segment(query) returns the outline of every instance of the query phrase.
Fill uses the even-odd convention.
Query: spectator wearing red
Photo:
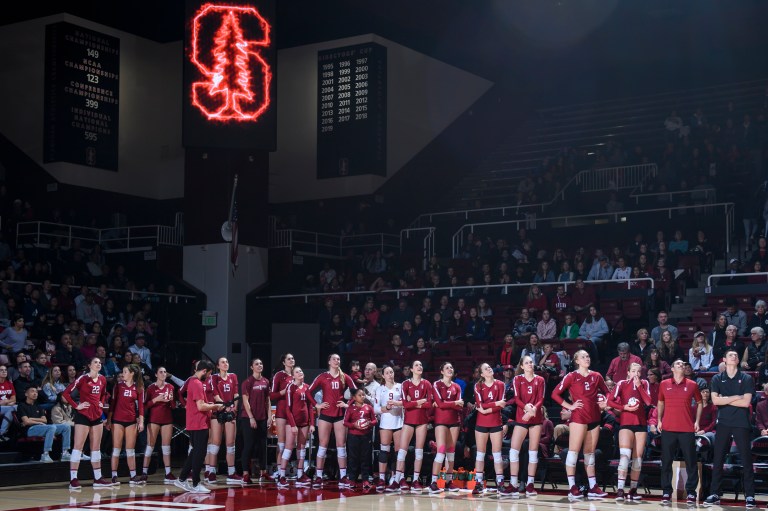
[[[625,342],[621,342],[617,347],[618,356],[612,359],[606,374],[607,378],[617,382],[621,381],[627,378],[629,368],[632,363],[636,363],[642,366],[642,360],[637,356],[630,353],[629,344]]]
[[[575,289],[571,295],[573,310],[578,313],[587,313],[590,307],[595,304],[596,300],[594,289],[590,286],[585,286],[583,279],[577,279],[576,282]]]
[[[548,308],[548,302],[546,296],[541,291],[538,285],[533,284],[528,293],[525,306],[532,317],[537,317],[544,310]]]

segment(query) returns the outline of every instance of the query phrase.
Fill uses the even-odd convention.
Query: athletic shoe
[[[68,451],[64,451],[61,456],[60,461],[70,461],[71,459],[71,453]]]
[[[142,476],[138,476],[134,476],[129,479],[129,486],[133,487],[136,486],[141,486],[146,483],[142,480]]]
[[[746,497],[745,507],[749,509],[749,508],[753,508],[756,507],[756,502],[755,497]]]
[[[625,494],[624,489],[618,489],[615,496],[615,500],[618,501],[624,501],[625,499]]]
[[[199,494],[207,494],[212,493],[210,489],[204,486],[202,482],[201,482],[195,487],[191,487],[189,491],[192,493]]]
[[[77,478],[70,480],[69,489],[71,491],[81,491],[82,487],[80,483]]]
[[[178,479],[171,473],[169,473],[164,476],[164,484],[175,484]]]
[[[706,506],[720,505],[720,496],[716,494],[713,494],[709,496],[703,501],[703,505]]]
[[[52,463],[53,461],[54,460],[50,457],[49,453],[44,453],[41,455],[40,462],[45,463]]]
[[[590,498],[603,498],[607,496],[608,496],[608,494],[602,490],[600,488],[597,484],[589,490],[587,496]]]
[[[227,484],[231,484],[242,485],[243,483],[243,477],[236,473],[235,474],[229,475],[227,477],[226,482]]]
[[[484,483],[478,482],[476,482],[475,486],[471,493],[472,495],[476,496],[483,495],[485,491],[483,484]]]
[[[386,493],[395,493],[400,492],[401,488],[399,483],[398,483],[394,481],[386,487],[385,490]]]
[[[111,479],[111,485],[109,486],[113,486],[117,487],[121,484],[117,476],[113,476]]]
[[[362,484],[362,492],[366,493],[370,492],[373,487],[373,485],[368,481],[364,481]]]
[[[278,489],[284,489],[289,488],[289,484],[286,478],[283,476],[282,478],[281,476],[277,482],[277,485]]]
[[[312,488],[317,489],[321,489],[323,486],[323,482],[322,478],[318,477],[315,477],[312,483]]]
[[[446,482],[445,486],[445,490],[448,492],[456,492],[460,491],[460,488],[459,488],[454,485],[453,484],[452,480],[450,480]]]
[[[116,485],[115,483],[102,478],[98,479],[93,480],[93,488],[108,488],[112,487],[119,485],[119,481]],[[117,478],[113,478],[114,481]]]
[[[585,496],[583,494],[580,490],[576,485],[571,486],[571,487],[568,495],[569,499],[581,499]]]
[[[669,504],[671,501],[671,494],[666,492],[662,494],[661,501],[662,504]],[[719,496],[717,499],[718,503],[719,501]]]
[[[302,474],[302,476],[296,479],[295,485],[298,487],[307,487],[311,486],[311,480],[306,474]]]
[[[185,481],[183,481],[176,479],[172,484],[186,492],[191,492],[192,490],[192,486],[188,483]]]
[[[436,482],[432,482],[429,486],[427,491],[431,494],[437,494],[441,493],[445,490],[444,489],[439,487],[438,486]]]
[[[81,461],[89,461],[91,460],[90,456],[83,454],[81,454]]]
[[[243,485],[249,485],[253,484],[250,474],[247,473],[243,475]]]
[[[402,478],[399,484],[399,489],[402,493],[406,493],[410,492],[410,486],[407,482],[405,478],[405,477]]]
[[[212,485],[216,485],[217,483],[217,477],[215,473],[213,472],[209,472],[207,478],[203,481],[205,484]]]
[[[697,502],[697,495],[694,493],[688,493],[686,501],[687,505],[692,506],[696,506]]]
[[[338,480],[338,487],[341,489],[347,489],[351,488],[352,484],[350,480],[346,475]]]
[[[381,492],[385,491],[387,485],[385,480],[381,478],[378,478],[375,483],[375,487],[377,492]]]
[[[148,475],[146,474],[141,474],[139,477],[141,485],[146,485],[146,484],[148,480]]]
[[[515,498],[519,497],[519,491],[518,487],[510,484],[506,485],[502,485],[498,490],[499,497],[511,497]]]
[[[537,496],[537,492],[533,483],[528,483],[525,488],[525,492],[527,497],[533,497]]]
[[[626,498],[626,500],[635,501],[641,501],[642,499],[641,495],[638,494],[638,492],[637,488],[631,488]]]
[[[423,493],[424,489],[425,488],[421,485],[420,481],[416,480],[411,484],[411,488],[409,492],[417,494]]]

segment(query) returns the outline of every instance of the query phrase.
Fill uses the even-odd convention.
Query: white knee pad
[[[325,447],[320,446],[319,448],[318,446],[317,457],[321,459],[322,459],[326,458],[327,448]]]
[[[594,453],[584,453],[584,462],[585,466],[594,466],[596,458]]]
[[[494,462],[494,464],[498,464],[502,463],[502,453],[500,452],[493,452],[492,454]]]
[[[100,462],[102,457],[100,452],[101,451],[97,450],[96,451],[92,451],[90,455],[92,465],[94,463]]]
[[[71,459],[69,460],[73,463],[79,463],[81,459],[83,453],[79,450],[72,450],[71,455]]]
[[[566,456],[565,465],[571,467],[575,467],[577,463],[578,459],[578,452],[568,451],[567,455]]]
[[[509,453],[509,459],[510,463],[514,463],[519,462],[519,457],[520,451],[516,449],[510,448]]]
[[[406,459],[407,453],[407,451],[403,449],[399,449],[397,455],[397,460],[398,462],[407,460]]]
[[[422,460],[423,458],[423,449],[415,449],[415,459],[418,460]]]
[[[220,446],[213,444],[208,444],[207,447],[207,451],[209,454],[216,455],[218,454],[220,447]]]
[[[446,456],[445,453],[437,453],[435,456],[434,461],[435,463],[442,464],[444,461]]]
[[[278,452],[282,452],[284,450],[285,446],[285,442],[278,442]]]
[[[642,467],[643,458],[641,457],[637,457],[632,460],[632,470],[635,471],[640,471]]]
[[[236,447],[234,446],[227,446],[226,449],[226,454],[235,454],[236,450]]]
[[[476,461],[484,461],[485,459],[485,452],[483,452],[477,451],[476,456]]]
[[[347,457],[347,454],[346,447],[337,447],[337,456],[339,459],[343,459]]]
[[[449,463],[453,463],[455,459],[455,453],[453,452],[451,452],[446,454],[446,459]]]
[[[529,450],[528,453],[528,463],[530,464],[534,464],[538,463],[538,451],[533,451]]]
[[[620,457],[618,467],[620,471],[626,471],[628,468],[630,463],[631,449],[622,448],[620,451]]]
[[[154,451],[154,450],[153,446],[147,446],[145,449],[144,456],[147,457],[151,457]]]
[[[171,446],[169,445],[165,445],[161,446],[162,455],[171,455]]]
[[[381,445],[380,447],[380,451],[385,452],[390,452],[391,446],[389,445]]]
[[[121,452],[121,449],[119,448],[113,448],[112,453],[112,457],[119,457]]]
[[[129,457],[135,457],[135,449],[126,449],[126,456]]]
[[[292,454],[292,450],[286,449],[284,449],[282,453],[282,459],[287,460],[285,461],[290,460]]]

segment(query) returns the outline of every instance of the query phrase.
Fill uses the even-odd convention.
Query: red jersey
[[[482,414],[478,412],[476,425],[483,427],[494,427],[502,425],[501,411],[502,407],[496,405],[496,401],[504,401],[504,383],[498,380],[494,380],[489,387],[483,380],[475,384],[474,393],[476,405],[492,411],[490,414]]]
[[[6,400],[10,399],[15,396],[15,388],[12,382],[8,380],[0,383],[0,400]]]
[[[269,380],[262,376],[257,380],[252,374],[241,384],[241,396],[247,396],[249,408],[254,419],[258,420],[266,420],[268,416],[269,401]],[[240,408],[239,416],[242,418],[248,418],[249,416],[246,410],[245,403]]]
[[[216,394],[215,389],[215,385],[213,379],[213,374],[210,377],[206,379],[203,386],[206,399],[206,402],[210,403],[214,403]]]
[[[695,415],[691,416],[691,401],[698,403],[702,400],[698,385],[693,381],[687,378],[683,378],[681,382],[677,383],[672,377],[661,381],[658,398],[658,402],[665,402],[663,415],[661,418],[663,431],[678,432],[694,432],[694,423]]]
[[[276,372],[273,377],[271,390],[269,396],[270,400],[276,407],[276,418],[287,418],[286,412],[287,406],[287,402],[286,395],[281,395],[280,392],[285,389],[293,381],[291,376],[283,370]]]
[[[114,386],[110,412],[112,421],[129,423],[133,423],[137,421],[137,416],[144,416],[144,397],[137,387],[135,383],[128,385],[124,382],[119,382]]]
[[[305,382],[297,386],[295,382],[291,382],[286,389],[287,405],[286,409],[287,415],[287,420],[292,427],[302,427],[314,424],[316,403],[309,390],[309,386]]]
[[[514,390],[514,396],[513,400],[516,405],[516,422],[522,424],[531,425],[542,424],[543,420],[543,416],[541,409],[543,404],[546,384],[544,378],[536,374],[530,382],[523,373],[514,377],[512,383]],[[537,412],[528,421],[522,420],[525,413],[524,407],[528,404],[532,404]]]
[[[619,425],[647,425],[647,416],[645,406],[652,404],[651,397],[650,385],[647,380],[641,379],[639,388],[636,386],[632,380],[622,380],[618,382],[613,393],[609,398],[608,403],[610,407],[620,410]],[[624,410],[624,405],[630,405],[635,402],[641,405],[636,411],[632,412]]]
[[[98,375],[94,381],[87,373],[80,376],[65,389],[62,393],[63,398],[74,408],[78,407],[78,402],[74,400],[71,394],[76,389],[79,393],[79,403],[87,402],[90,406],[81,410],[75,410],[91,421],[95,421],[101,418],[103,413],[102,406],[107,400],[106,378],[102,375]]]
[[[212,402],[207,400],[205,390],[203,386],[203,382],[194,377],[190,377],[185,384],[187,392],[186,421],[186,430],[191,431],[205,430],[209,429],[211,412],[209,411],[199,411],[197,405],[197,401],[202,400],[208,403]]]
[[[571,422],[578,424],[588,424],[599,423],[601,419],[601,411],[598,404],[598,394],[605,396],[609,393],[601,374],[594,371],[589,371],[587,376],[583,376],[577,371],[572,371],[565,376],[559,385],[556,386],[552,393],[552,399],[557,403],[562,405],[564,399],[562,395],[564,391],[568,390],[570,394],[572,403],[581,399],[583,406],[572,411],[572,415]]]
[[[224,402],[229,402],[234,400],[235,396],[239,394],[239,382],[236,374],[228,373],[223,377],[219,374],[212,375],[213,390],[215,395],[219,397]]]
[[[429,423],[428,409],[432,407],[433,396],[432,387],[425,379],[420,380],[418,384],[414,383],[412,378],[403,382],[401,387],[405,411],[404,423],[410,425],[420,425]],[[417,406],[417,401],[423,399],[427,400],[420,409]]]
[[[166,382],[161,389],[156,382],[149,385],[145,390],[145,402],[144,407],[148,415],[148,422],[163,425],[173,423],[172,414],[172,409],[176,409],[176,390],[174,386]],[[157,402],[152,401],[159,396],[163,396],[171,401],[165,402],[161,401]]]
[[[365,403],[359,406],[354,402],[352,402],[347,409],[344,418],[344,424],[348,429],[348,433],[351,435],[360,436],[369,435],[374,426],[377,422],[376,416],[373,407],[369,404]],[[358,426],[358,421],[362,419],[369,421],[364,429],[360,429]]]
[[[321,416],[334,417],[342,417],[344,414],[343,408],[337,407],[337,402],[344,401],[344,392],[348,387],[351,391],[357,389],[349,374],[341,373],[335,377],[328,371],[317,376],[309,388],[309,393],[314,396],[318,390],[322,390],[322,403],[329,403],[329,407],[321,411]]]
[[[455,404],[454,402],[461,399],[461,388],[457,383],[452,382],[447,386],[442,379],[434,382],[432,396],[437,407],[434,411],[434,424],[439,425],[452,426],[461,424],[461,413],[463,408]]]

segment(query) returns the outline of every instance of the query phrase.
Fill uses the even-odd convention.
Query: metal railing
[[[503,294],[508,295],[510,289],[519,288],[528,288],[534,285],[541,287],[564,285],[567,292],[569,286],[575,284],[575,281],[565,281],[562,282],[501,284],[474,286],[467,286],[396,289],[373,291],[354,291],[319,293],[305,293],[259,296],[255,298],[260,300],[277,299],[304,298],[304,304],[309,302],[310,298],[332,297],[345,296],[348,302],[352,296],[376,294],[394,294],[398,300],[402,295],[407,296],[416,294],[431,293],[437,291],[448,291],[448,296],[453,297],[455,290],[470,290],[501,289]],[[585,285],[606,284],[604,283],[622,284],[626,283],[628,290],[633,288],[633,282],[648,282],[650,289],[655,289],[654,279],[650,277],[628,279],[583,281]]]
[[[688,196],[693,200],[702,200],[714,202],[716,201],[716,190],[713,186],[709,188],[695,189],[689,190],[666,192],[642,193],[631,192],[630,197],[635,199],[637,204],[639,204],[641,199],[657,199],[666,198],[672,203],[673,198],[679,196]]]
[[[170,303],[177,303],[181,300],[185,302],[193,301],[197,300],[197,296],[179,293],[155,292],[143,290],[132,290],[109,288],[106,290],[111,294],[129,294],[128,299],[132,301],[139,300],[143,300],[149,297],[156,297],[158,302],[162,301]],[[15,280],[8,280],[7,282],[12,285],[17,285],[24,288],[28,283],[40,289],[43,285],[42,282],[21,281]],[[95,286],[88,286],[93,293],[98,292],[99,288]],[[60,288],[62,284],[56,284],[52,283],[51,288]],[[70,288],[80,288],[75,285],[71,285]],[[78,296],[76,292],[72,297]]]
[[[744,277],[755,276],[762,276],[766,278],[766,281],[761,283],[753,283],[760,285],[764,284],[768,284],[768,272],[747,272],[749,273],[725,274],[711,274],[707,279],[707,287],[709,290],[712,286],[712,280],[715,279],[734,279],[732,278],[740,279]],[[751,284],[748,282],[743,282],[744,285]]]
[[[586,192],[611,191],[624,189],[641,188],[649,177],[655,177],[658,171],[657,167],[655,163],[633,165],[589,170],[578,173],[577,183],[581,186],[581,191]]]
[[[422,270],[426,270],[429,260],[435,253],[435,227],[422,227],[418,228],[410,228],[401,230],[400,235],[400,254],[403,254],[406,250],[406,245],[411,238],[418,239],[416,233],[420,231],[427,231],[426,235],[422,237],[421,241],[422,259]]]
[[[699,208],[701,205],[688,205],[663,208],[656,208],[608,213],[576,215],[542,218],[537,219],[537,222],[554,221],[562,221],[562,226],[566,227],[575,220],[603,220],[610,217],[614,222],[629,216],[663,212],[671,219],[673,212]],[[452,238],[452,257],[458,257],[464,241],[469,233],[474,233],[476,228],[484,226],[501,225],[514,225],[516,231],[528,221],[523,219],[499,221],[468,224],[461,226]],[[734,203],[717,203],[709,204],[708,208],[723,207],[725,219],[725,231],[726,251],[730,251],[730,237],[734,224]]]
[[[183,217],[182,213],[176,213],[175,226],[151,225],[118,227],[101,229],[74,225],[45,222],[21,222],[17,224],[16,245],[20,247],[38,246],[51,247],[55,241],[60,241],[63,248],[70,248],[75,240],[79,241],[83,249],[90,249],[100,244],[106,253],[146,250],[162,246],[183,246]]]

